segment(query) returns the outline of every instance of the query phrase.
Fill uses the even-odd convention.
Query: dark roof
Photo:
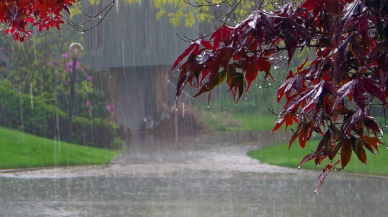
[[[166,65],[172,65],[176,58],[188,47],[188,44],[175,35],[183,33],[192,38],[197,38],[199,34],[199,27],[197,23],[194,27],[175,26],[170,22],[168,17],[166,16],[159,20],[155,19],[157,11],[154,7],[152,1],[142,1],[142,4],[135,3],[131,5],[117,1],[119,4],[119,12],[114,6],[100,25],[89,31],[85,32],[85,42],[84,47],[86,51],[82,61],[92,68],[130,67],[135,66]],[[90,14],[94,14],[103,6],[92,6],[84,4],[82,10]],[[96,18],[94,22],[99,20]]]

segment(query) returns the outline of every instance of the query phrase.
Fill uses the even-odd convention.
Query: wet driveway
[[[107,166],[72,167],[8,173],[0,173],[0,216],[177,216],[297,216],[384,216],[386,212],[385,204],[388,199],[386,189],[388,179],[377,177],[350,175],[343,173],[331,173],[318,195],[313,195],[313,187],[317,172],[264,165],[246,156],[246,152],[262,145],[267,145],[284,139],[285,135],[280,134],[276,135],[215,133],[215,134],[185,138],[185,143],[176,144],[168,139],[161,140],[149,135],[135,135],[120,156]]]

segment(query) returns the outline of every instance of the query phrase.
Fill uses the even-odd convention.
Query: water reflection
[[[236,160],[237,167],[248,167],[257,164],[239,160],[239,156],[231,155],[239,150],[243,152],[252,145],[247,141],[237,144],[231,139],[220,143],[217,137],[211,147],[201,143],[209,138],[202,137],[192,146],[159,141],[149,137],[138,137],[128,146],[123,156],[115,164],[125,169],[135,165],[161,166],[159,168],[184,165],[188,167],[173,173],[168,170],[164,173],[155,172],[147,175],[130,173],[119,176],[112,171],[113,175],[102,175],[83,177],[65,177],[61,176],[49,177],[22,178],[23,172],[19,176],[1,175],[0,180],[0,216],[180,216],[343,216],[385,216],[385,206],[388,196],[385,192],[388,180],[383,178],[370,178],[339,173],[330,175],[319,195],[313,195],[313,184],[316,174],[299,170],[289,170],[289,172],[260,172],[260,167],[244,170],[237,168],[221,168],[221,164],[230,165],[228,159]],[[226,155],[226,158],[215,158],[205,153],[214,154],[213,150]],[[199,170],[188,166],[193,164],[199,165]],[[200,167],[200,164],[210,164],[208,167]]]

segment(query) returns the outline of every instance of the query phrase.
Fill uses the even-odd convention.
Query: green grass
[[[205,125],[211,129],[217,130],[234,131],[271,131],[275,125],[274,123],[275,115],[263,115],[256,113],[231,113],[221,112],[215,113],[204,111],[201,116],[201,120],[205,123]]]
[[[297,166],[304,156],[308,154],[317,147],[318,141],[316,140],[307,143],[305,148],[303,149],[295,142],[289,151],[288,144],[283,144],[267,147],[260,149],[251,151],[246,154],[253,158],[258,160],[262,163],[266,163],[271,165],[275,165],[294,168],[297,168]],[[383,146],[379,146],[380,154],[375,155],[367,151],[367,164],[362,164],[353,152],[349,163],[344,170],[345,172],[354,173],[358,173],[374,175],[381,175],[388,176],[388,167],[385,165],[388,161],[388,153],[387,149]],[[300,166],[305,169],[323,169],[325,165],[329,163],[329,162],[326,158],[319,167],[314,165],[314,160],[308,162]],[[383,139],[383,141],[386,142],[387,138]]]
[[[69,144],[65,142],[60,142],[35,136],[17,131],[4,128],[0,128],[0,169],[26,168],[41,167],[63,166],[72,165],[97,165],[106,164],[110,162],[112,158],[118,155],[120,151],[115,151]]]
[[[236,113],[232,115],[232,120],[238,121],[239,120],[241,121],[241,125],[239,127],[235,128],[231,127],[230,130],[253,131],[257,130],[264,131],[271,131],[275,125],[274,121],[276,117],[275,115],[266,115],[266,116],[258,114],[244,113]]]
[[[204,109],[201,113],[201,118],[209,128],[216,130],[235,131],[270,131],[275,125],[274,123],[275,115],[266,115],[255,113],[212,112],[211,110],[207,111]],[[313,150],[315,150],[318,144],[319,140],[314,140],[307,143],[303,150],[296,141],[289,151],[288,144],[282,144],[255,150],[248,152],[248,156],[258,160],[262,163],[287,167],[296,168],[302,159]],[[367,164],[362,164],[353,152],[350,163],[346,167],[344,172],[380,175],[388,176],[388,168],[386,164],[388,161],[388,150],[383,146],[379,146],[380,150],[380,154],[375,155],[366,150],[367,154]],[[302,165],[302,168],[309,169],[315,169],[322,170],[326,164],[330,163],[327,159],[322,162],[321,166],[315,166],[314,161],[313,160]],[[385,123],[385,121],[381,118],[377,118],[378,123]],[[388,137],[383,137],[382,141],[386,143],[388,142]],[[284,131],[284,126],[278,130],[280,131]]]

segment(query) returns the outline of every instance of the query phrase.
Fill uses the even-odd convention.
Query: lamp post
[[[73,142],[72,139],[72,120],[73,110],[75,99],[75,92],[76,72],[76,63],[79,58],[82,57],[83,53],[83,47],[78,43],[74,43],[70,44],[68,52],[69,56],[72,60],[72,71],[70,79],[70,86],[69,103],[68,130],[68,142]]]

